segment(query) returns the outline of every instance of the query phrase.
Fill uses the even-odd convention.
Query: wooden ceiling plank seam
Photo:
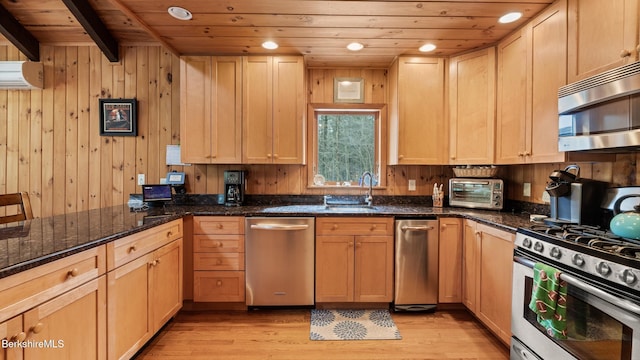
[[[0,32],[30,60],[33,61],[40,61],[40,54],[39,50],[40,46],[39,41],[27,30],[21,25],[18,21],[5,7],[0,4]]]
[[[61,0],[75,17],[110,62],[119,62],[119,45],[116,39],[110,32],[94,10],[86,0]]]
[[[119,0],[108,0],[111,4],[124,13],[124,14],[141,27],[147,32],[157,41],[164,47],[172,53],[177,56],[181,55],[172,44],[169,43],[135,13],[131,9],[125,5]]]

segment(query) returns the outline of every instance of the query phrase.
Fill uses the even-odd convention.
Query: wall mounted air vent
[[[16,89],[20,90],[39,89],[43,89],[43,63],[26,61],[0,61],[0,89]]]

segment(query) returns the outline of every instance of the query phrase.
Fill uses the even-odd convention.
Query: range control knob
[[[560,259],[562,257],[562,253],[560,249],[557,247],[552,247],[550,252],[550,256],[556,259]]]
[[[582,255],[578,254],[574,254],[572,257],[572,263],[577,266],[579,267],[583,267],[585,263],[585,261]]]
[[[534,245],[534,250],[541,253],[544,249],[544,245],[542,243],[537,241]]]
[[[625,270],[620,273],[619,272],[619,277],[622,281],[628,285],[632,285],[637,282],[637,277],[633,272],[631,269],[625,269]]]
[[[610,267],[607,263],[603,262],[599,262],[596,267],[597,272],[601,275],[605,277],[609,276],[611,272],[611,268]]]
[[[524,238],[522,244],[523,246],[527,248],[531,248],[532,244],[532,243],[531,239],[527,238]]]

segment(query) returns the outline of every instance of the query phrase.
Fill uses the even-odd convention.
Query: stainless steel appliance
[[[230,170],[224,171],[224,198],[225,196],[224,204],[227,206],[241,206],[244,200],[245,186],[245,171]]]
[[[596,150],[610,150],[619,151],[624,148],[635,149],[640,147],[640,62],[635,62],[559,88],[558,104],[559,118],[559,151]]]
[[[449,205],[458,207],[475,208],[499,210],[503,208],[503,197],[504,185],[503,180],[499,179],[475,178],[453,178],[449,180]]]
[[[246,217],[245,222],[245,246],[246,306],[298,306],[314,304],[314,280],[315,260],[314,245],[315,223],[313,217]]]
[[[511,359],[599,359],[640,359],[640,243],[621,238],[597,227],[580,225],[532,225],[531,227],[518,229],[515,242],[512,296],[512,330]],[[569,284],[566,306],[567,340],[559,340],[548,336],[544,328],[537,323],[535,313],[528,308],[532,295],[533,267],[536,262],[547,264],[563,272],[561,278]]]
[[[438,248],[439,244],[438,227],[438,220],[414,219],[404,219],[395,221],[395,278],[394,307],[396,311],[422,311],[435,309],[438,301]]]
[[[551,181],[547,184],[546,189],[550,196],[550,217],[545,222],[556,223],[600,225],[602,212],[600,209],[600,205],[605,194],[607,185],[606,183],[589,179],[582,179],[579,175],[579,167],[576,165],[572,165],[563,170],[556,170],[551,173],[549,177]],[[569,168],[577,169],[575,174],[567,172]]]

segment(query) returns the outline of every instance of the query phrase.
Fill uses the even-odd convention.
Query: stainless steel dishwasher
[[[314,246],[315,222],[313,217],[246,217],[245,222],[245,236],[246,306],[301,306],[314,304],[314,277],[315,263]]]
[[[439,243],[438,220],[413,219],[403,219],[395,221],[395,276],[394,309],[398,311],[426,311],[435,309],[438,299],[438,249]]]

